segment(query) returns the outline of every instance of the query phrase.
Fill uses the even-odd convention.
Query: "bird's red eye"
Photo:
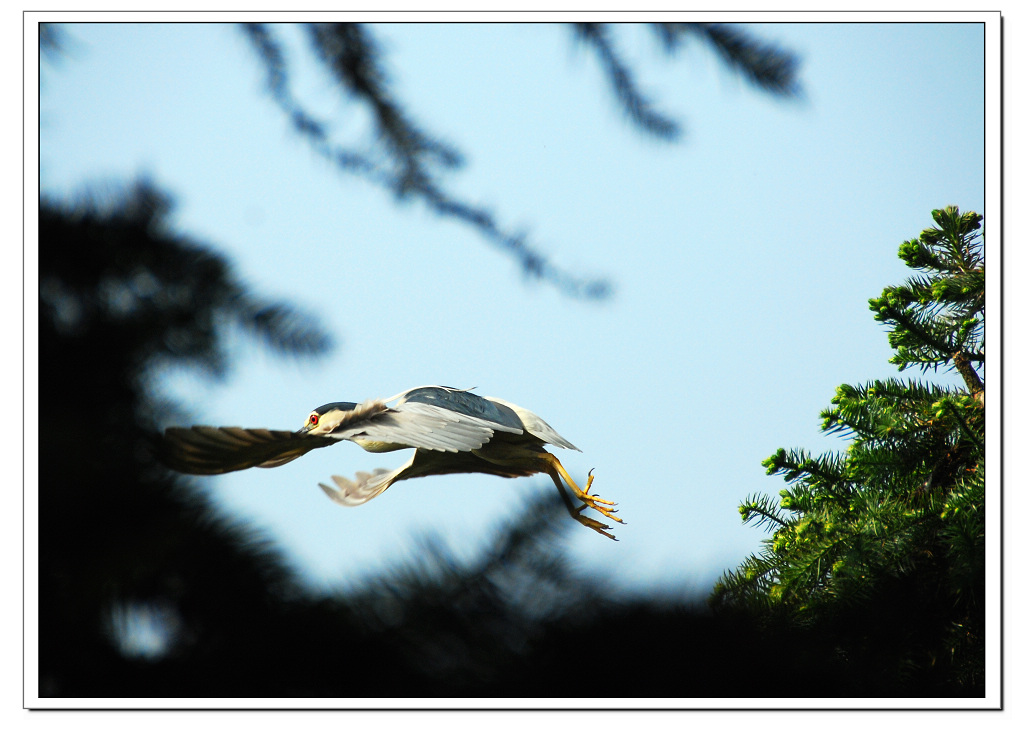
[[[319,419],[318,414],[314,413],[310,415],[309,420],[309,426],[313,427],[317,426]]]

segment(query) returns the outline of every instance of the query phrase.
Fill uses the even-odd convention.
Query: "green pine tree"
[[[802,451],[780,449],[763,463],[769,475],[782,475],[788,484],[778,501],[766,495],[752,495],[740,507],[741,518],[772,531],[763,550],[720,579],[711,597],[712,605],[721,610],[751,610],[766,625],[806,628],[808,638],[833,643],[835,658],[881,677],[893,693],[978,694],[984,690],[984,237],[980,215],[951,206],[932,213],[936,226],[900,246],[899,256],[919,274],[868,302],[876,320],[886,324],[898,369],[956,370],[965,387],[947,387],[915,380],[888,379],[858,386],[842,385],[822,416],[824,432],[849,439],[847,451],[815,457]]]

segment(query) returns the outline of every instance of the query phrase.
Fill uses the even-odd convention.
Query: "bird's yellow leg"
[[[591,495],[589,491],[594,479],[592,469],[588,476],[586,490],[581,490],[555,456],[543,451],[540,455],[548,466],[548,473],[556,483],[560,484],[558,476],[562,478],[576,497],[584,503],[584,507],[589,507],[599,512],[606,517],[620,523],[624,522],[613,514],[617,511],[607,506],[614,506],[615,502],[603,499],[595,494]]]
[[[587,516],[581,515],[581,512],[589,506],[585,504],[574,506],[565,488],[555,472],[551,476],[572,518],[583,525],[613,540],[618,540],[615,536],[605,531],[612,530],[609,526]]]

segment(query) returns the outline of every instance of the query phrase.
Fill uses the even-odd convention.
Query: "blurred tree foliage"
[[[226,327],[245,327],[280,352],[315,354],[326,346],[326,337],[307,316],[240,291],[225,261],[167,227],[168,199],[143,182],[121,197],[69,206],[43,200],[40,209],[40,332],[39,637],[40,693],[47,696],[238,697],[579,697],[582,708],[589,704],[572,681],[587,683],[587,693],[623,697],[726,697],[750,691],[772,696],[949,695],[950,686],[911,672],[894,685],[889,675],[875,673],[871,653],[836,652],[835,636],[797,622],[764,623],[760,606],[712,615],[697,597],[624,597],[604,583],[572,573],[559,546],[561,507],[554,496],[496,531],[491,545],[471,562],[457,562],[441,543],[427,539],[420,557],[345,593],[317,595],[305,590],[259,531],[217,515],[194,483],[163,470],[153,459],[154,415],[175,405],[158,401],[150,388],[151,371],[178,363],[199,364],[215,373],[223,367],[222,340]],[[74,415],[74,438],[53,439],[55,420]],[[752,648],[773,647],[770,673]],[[951,688],[968,694],[972,685]]]
[[[304,588],[259,531],[218,515],[191,481],[163,470],[153,458],[154,413],[176,407],[156,401],[149,384],[153,368],[199,363],[214,373],[224,366],[221,345],[227,327],[245,327],[280,352],[317,354],[327,341],[309,317],[241,292],[226,263],[202,245],[173,233],[166,224],[169,200],[145,183],[122,197],[70,206],[43,199],[40,210],[40,354],[39,675],[41,695],[71,697],[581,697],[603,694],[618,697],[732,697],[755,688],[765,696],[852,696],[949,694],[950,688],[912,673],[894,686],[863,653],[836,654],[834,635],[821,635],[821,626],[763,622],[760,607],[712,615],[697,596],[626,597],[599,581],[574,574],[561,552],[558,529],[566,526],[557,497],[529,507],[517,520],[496,530],[490,546],[471,562],[457,562],[443,544],[427,538],[419,558],[343,593],[315,594]],[[73,417],[73,438],[54,439],[58,420]],[[755,649],[774,648],[769,672]]]
[[[896,689],[923,682],[956,695],[984,690],[985,427],[983,370],[985,272],[981,216],[952,206],[932,212],[936,225],[899,247],[900,258],[921,274],[869,301],[876,320],[889,325],[894,364],[930,371],[943,367],[959,372],[965,387],[949,388],[923,382],[891,379],[860,386],[842,385],[823,417],[823,431],[850,439],[846,453],[813,457],[800,450],[780,450],[764,462],[770,475],[781,474],[791,486],[781,491],[781,502],[760,494],[749,499],[739,508],[744,521],[767,526],[773,533],[761,554],[752,556],[736,571],[727,573],[715,588],[714,603],[721,608],[742,607],[759,615],[764,626],[774,622],[798,624],[827,637],[843,660],[871,667],[874,674]]]
[[[315,594],[300,584],[275,547],[256,529],[217,514],[195,482],[163,470],[152,453],[156,413],[178,413],[153,388],[153,376],[164,368],[197,367],[216,377],[228,368],[225,334],[240,327],[278,353],[314,358],[331,344],[312,317],[246,291],[210,244],[190,239],[169,226],[170,198],[148,182],[78,201],[40,199],[39,278],[39,691],[52,697],[571,697],[586,707],[588,697],[730,697],[750,692],[773,696],[932,694],[950,690],[911,678],[898,687],[873,675],[857,655],[837,656],[834,644],[799,624],[765,625],[754,608],[712,615],[699,597],[628,597],[570,570],[560,546],[561,506],[553,496],[494,532],[491,544],[470,562],[458,562],[439,541],[427,537],[420,557],[346,592]],[[601,297],[607,285],[560,272],[523,239],[506,233],[493,214],[455,199],[438,183],[439,173],[460,163],[457,151],[417,127],[389,92],[372,28],[346,25],[304,25],[311,45],[343,91],[373,110],[381,145],[372,155],[332,143],[323,125],[290,95],[290,74],[274,26],[244,25],[266,71],[268,89],[300,135],[343,168],[473,226],[520,258],[525,270],[581,297]],[[658,23],[651,28],[667,53],[691,36],[711,44],[731,66],[771,93],[795,94],[795,59],[732,26]],[[670,139],[679,126],[653,108],[617,50],[612,26],[580,23],[573,32],[598,55],[627,114],[645,132]],[[41,54],[58,55],[67,34],[44,25],[40,38]],[[960,477],[972,462],[954,454],[946,469]],[[971,415],[960,402],[942,420]],[[940,477],[927,494],[943,494],[949,479]],[[769,668],[759,656],[764,647],[774,648]]]
[[[264,69],[266,87],[272,99],[283,110],[294,131],[318,153],[345,172],[355,174],[392,192],[399,201],[418,201],[438,215],[456,220],[475,229],[484,239],[517,259],[526,275],[554,285],[570,296],[599,299],[609,295],[611,283],[564,271],[548,260],[523,234],[510,231],[491,210],[456,197],[445,188],[443,177],[463,164],[463,155],[452,145],[420,127],[391,92],[385,59],[372,26],[344,23],[303,24],[307,44],[334,84],[340,98],[366,108],[373,122],[377,146],[371,150],[356,149],[333,140],[329,132],[332,125],[311,112],[292,91],[292,70],[279,26],[251,22],[241,26]],[[758,88],[781,99],[799,96],[797,56],[784,49],[758,39],[738,25],[701,23],[648,23],[656,43],[667,54],[673,54],[693,38],[708,45],[727,66]],[[642,132],[668,141],[677,137],[681,129],[675,121],[658,111],[641,89],[634,70],[623,59],[616,40],[622,28],[604,23],[579,23],[571,26],[578,41],[595,52],[627,117]]]

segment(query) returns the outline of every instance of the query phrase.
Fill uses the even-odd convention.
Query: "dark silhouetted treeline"
[[[328,348],[327,337],[308,316],[242,291],[224,260],[167,227],[168,198],[144,182],[121,195],[69,205],[43,200],[40,209],[40,399],[35,411],[39,427],[39,685],[41,696],[86,697],[563,697],[584,708],[588,697],[772,697],[978,694],[982,689],[955,684],[949,668],[940,665],[909,672],[892,657],[908,627],[927,627],[927,597],[906,596],[899,585],[823,627],[771,626],[746,613],[711,614],[700,595],[634,597],[572,572],[562,553],[558,532],[570,525],[555,500],[531,506],[528,515],[495,530],[490,546],[471,562],[457,563],[441,542],[427,539],[420,557],[345,593],[321,595],[306,590],[258,530],[214,515],[206,497],[189,479],[169,473],[153,460],[156,413],[175,413],[175,405],[157,401],[150,381],[160,369],[179,366],[222,372],[224,328],[244,327],[279,352],[316,354]],[[146,651],[130,644],[140,616],[161,639]]]

